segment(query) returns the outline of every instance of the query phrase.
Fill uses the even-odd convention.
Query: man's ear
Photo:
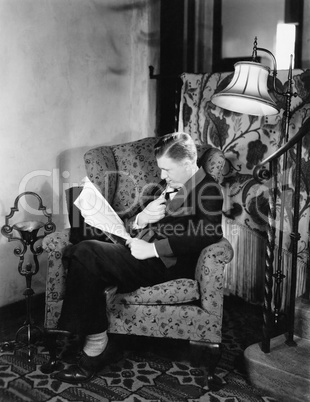
[[[184,162],[184,166],[187,171],[193,170],[192,169],[193,165],[192,161],[191,161],[188,159],[187,158]]]

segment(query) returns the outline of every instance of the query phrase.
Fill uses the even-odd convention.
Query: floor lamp
[[[240,113],[258,116],[273,115],[279,113],[279,108],[268,92],[267,82],[270,75],[270,69],[257,62],[257,52],[264,52],[271,56],[273,61],[272,84],[272,90],[277,94],[285,97],[284,128],[284,140],[286,144],[289,139],[289,129],[291,102],[291,98],[296,95],[292,90],[292,55],[290,62],[288,77],[288,84],[286,92],[277,91],[276,85],[277,67],[275,57],[269,50],[257,47],[257,39],[255,37],[251,62],[237,62],[232,80],[225,89],[213,95],[211,99],[212,103],[224,109]],[[265,167],[268,159],[273,159],[272,155],[256,167],[253,172],[254,178],[259,182],[272,178],[272,184],[269,199],[269,230],[267,234],[269,242],[272,246],[269,251],[267,247],[265,280],[269,287],[265,290],[264,313],[264,335],[262,350],[267,353],[270,351],[271,305],[273,278],[275,282],[274,315],[274,323],[278,324],[281,301],[280,287],[284,277],[282,267],[282,252],[285,199],[285,195],[287,188],[287,151],[283,155],[283,174],[280,213],[277,270],[273,272],[273,250],[275,239],[275,221],[276,217],[275,196],[275,190],[277,186],[277,177],[275,164],[270,162],[270,170]],[[298,242],[300,237],[298,232],[299,220],[301,141],[297,142],[296,169],[293,226],[291,235],[292,243],[292,266],[289,315],[288,320],[288,335],[287,344],[294,345],[294,323]]]

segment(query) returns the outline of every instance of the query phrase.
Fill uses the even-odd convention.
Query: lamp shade
[[[259,63],[253,62],[237,62],[235,65],[235,71],[232,79],[230,83],[225,89],[218,93],[213,95],[211,99],[212,103],[222,108],[236,112],[241,113],[258,116],[263,115],[273,115],[278,113],[280,111],[268,92],[267,85],[268,76],[270,71],[268,67],[263,66]]]

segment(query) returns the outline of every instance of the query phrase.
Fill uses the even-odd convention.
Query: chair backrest
[[[99,189],[115,210],[121,217],[125,217],[133,215],[139,207],[138,201],[142,194],[146,196],[151,193],[154,188],[160,181],[160,171],[157,165],[154,153],[154,146],[157,141],[156,137],[148,137],[143,139],[123,144],[98,147],[90,150],[85,154],[84,158],[87,174],[89,178]],[[207,145],[197,145],[199,164],[219,182],[220,174],[225,162],[223,154],[220,150],[211,147]]]

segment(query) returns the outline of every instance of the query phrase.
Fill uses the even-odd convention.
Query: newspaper
[[[77,198],[74,203],[80,210],[85,222],[89,225],[98,229],[105,233],[113,242],[125,244],[125,241],[130,238],[130,236],[125,227],[123,222],[108,202],[96,187],[89,179],[87,176],[83,180],[84,184],[83,189]]]

